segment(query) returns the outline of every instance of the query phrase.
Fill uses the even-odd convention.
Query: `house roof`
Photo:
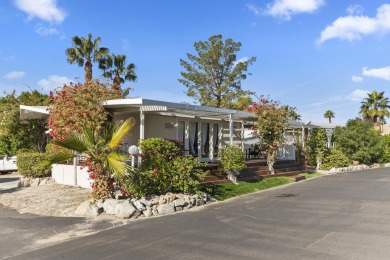
[[[254,114],[247,112],[229,109],[219,108],[186,104],[138,98],[131,98],[127,99],[106,100],[103,104],[104,108],[112,109],[114,113],[125,113],[138,112],[142,111],[148,113],[155,113],[172,116],[179,116],[197,118],[228,120],[229,115],[233,115],[234,120],[247,121],[252,121],[256,118]],[[39,119],[48,119],[49,113],[46,106],[28,106],[20,105],[20,120]]]
[[[109,109],[112,109],[114,113],[136,113],[142,111],[146,113],[154,113],[171,116],[179,116],[192,118],[228,120],[230,114],[235,121],[256,121],[256,115],[248,112],[229,109],[195,105],[154,100],[138,98],[129,98],[127,99],[122,99],[108,100],[103,103],[103,106]],[[28,106],[20,105],[20,120],[37,119],[48,119],[49,113],[46,106]],[[334,124],[313,122],[289,121],[289,128],[334,128],[338,125]]]
[[[229,109],[194,105],[181,103],[177,103],[153,100],[148,99],[136,98],[130,99],[122,99],[110,100],[106,101],[103,105],[107,108],[112,108],[116,112],[142,111],[147,112],[153,112],[165,115],[176,116],[210,119],[215,119],[228,120],[229,115],[233,115],[234,120],[247,121],[252,121],[255,119],[255,115],[252,113],[241,111]]]

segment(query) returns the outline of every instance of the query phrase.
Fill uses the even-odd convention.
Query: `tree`
[[[113,77],[113,83],[112,88],[115,90],[121,90],[121,85],[126,81],[136,81],[137,77],[135,73],[135,66],[132,62],[126,66],[126,55],[118,55],[112,54],[100,59],[99,64],[99,68],[103,70],[103,77],[111,79]],[[127,89],[127,93],[124,94],[125,97],[129,90]]]
[[[130,167],[126,162],[128,155],[126,152],[120,150],[123,140],[132,128],[134,124],[132,119],[128,119],[122,123],[113,124],[106,124],[103,128],[99,129],[90,126],[84,127],[78,131],[72,132],[60,140],[53,140],[54,144],[60,147],[68,149],[66,153],[51,156],[46,164],[58,163],[72,158],[81,155],[88,157],[84,165],[88,167],[89,177],[94,180],[92,191],[94,200],[111,198],[114,194],[113,176],[121,176],[130,171]]]
[[[333,118],[335,118],[335,115],[333,111],[331,110],[327,110],[324,114],[324,118],[327,118],[328,119],[330,124],[332,123],[331,120]]]
[[[241,81],[247,78],[246,72],[249,65],[256,61],[256,57],[249,58],[244,61],[237,60],[236,54],[241,49],[241,42],[236,42],[229,38],[224,41],[222,39],[222,35],[215,35],[210,37],[208,41],[204,41],[195,42],[194,45],[197,55],[187,54],[188,62],[180,58],[180,65],[186,70],[180,74],[183,78],[178,81],[187,87],[187,95],[196,99],[202,105],[218,107],[230,108],[233,102],[238,100],[241,97],[252,93],[241,89]]]
[[[5,96],[0,98],[0,154],[11,155],[15,155],[18,150],[22,148],[33,149],[40,152],[43,152],[46,145],[47,139],[45,132],[47,129],[44,120],[38,119],[29,120],[24,122],[20,121],[20,105],[26,105],[41,106],[49,104],[49,96],[41,93],[36,90],[34,90],[27,92],[22,92],[18,97],[15,91],[9,94],[5,93]]]
[[[73,45],[74,47],[66,49],[67,61],[71,64],[76,63],[80,67],[84,66],[85,78],[85,83],[92,80],[92,70],[93,62],[97,62],[101,59],[108,55],[110,49],[103,47],[99,47],[99,44],[102,38],[98,37],[92,41],[92,34],[88,34],[87,38],[75,36],[72,39]]]
[[[381,136],[379,131],[372,128],[371,122],[365,122],[358,118],[356,119],[352,119],[347,122],[346,126],[342,127],[336,127],[334,133],[334,140],[338,148],[352,160],[356,160],[364,164],[371,164],[379,161],[381,157],[382,153]]]
[[[308,141],[308,164],[312,166],[316,164],[316,169],[320,169],[323,161],[330,151],[327,147],[327,140],[326,133],[324,129],[320,129],[317,128],[313,129],[309,140]]]
[[[248,111],[257,114],[257,123],[254,127],[255,135],[259,138],[261,143],[265,146],[267,154],[267,162],[269,169],[270,174],[274,174],[274,170],[273,166],[276,160],[279,148],[283,145],[285,141],[284,134],[284,130],[288,125],[288,118],[289,112],[286,106],[280,106],[279,102],[271,100],[268,98],[260,97],[258,104],[254,102]]]
[[[368,97],[364,98],[365,99],[361,102],[360,113],[362,115],[364,119],[368,119],[372,121],[372,122],[375,128],[376,127],[378,122],[378,119],[384,119],[384,117],[386,117],[390,116],[390,112],[389,109],[390,107],[389,102],[390,102],[388,98],[384,96],[384,91],[382,92],[373,91],[372,93],[368,93]]]
[[[73,84],[65,85],[60,89],[50,93],[49,122],[50,134],[55,138],[59,140],[71,132],[78,130],[85,126],[95,128],[99,128],[110,118],[110,113],[104,109],[102,102],[106,100],[122,98],[121,92],[109,88],[109,87],[96,81],[90,81],[83,84]]]
[[[284,105],[286,106],[281,106],[284,108],[288,110],[288,120],[297,121],[301,121],[301,115],[296,112],[296,108],[294,107],[288,106],[290,105]]]
[[[253,101],[251,97],[252,96],[246,95],[248,96],[243,96],[238,98],[237,101],[232,103],[230,108],[237,110],[245,111],[246,109],[252,105]]]

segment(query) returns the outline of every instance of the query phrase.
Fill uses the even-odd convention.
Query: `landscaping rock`
[[[48,184],[47,183],[47,178],[44,178],[40,181],[39,186],[41,186]]]
[[[109,215],[115,215],[116,209],[117,204],[118,206],[118,201],[114,199],[108,199],[104,201],[103,206],[105,213]]]
[[[146,217],[150,217],[154,215],[153,214],[152,209],[148,206],[147,206],[145,211],[143,211],[143,215]]]
[[[32,180],[34,181],[31,182],[31,187],[35,187],[39,186],[39,184],[41,180],[40,178],[36,178]]]
[[[137,200],[133,202],[133,204],[137,209],[138,211],[142,211],[146,209],[145,205],[139,200]]]
[[[99,208],[103,208],[104,206],[104,200],[103,199],[99,199],[96,203],[97,207]]]
[[[150,206],[148,207],[152,206],[152,205],[151,201],[148,200],[144,198],[142,198],[139,200],[143,205],[148,206]]]
[[[137,210],[130,202],[126,201],[124,202],[116,205],[115,208],[115,216],[119,218],[129,218],[133,216],[136,212],[140,213]]]
[[[187,205],[188,203],[182,198],[180,198],[173,201],[175,207],[183,207]]]
[[[89,201],[85,201],[76,209],[75,214],[78,215],[88,217],[97,217],[101,212],[102,214],[102,209],[99,209],[97,205]]]
[[[175,211],[175,207],[173,205],[167,204],[161,204],[157,206],[157,208],[158,214],[162,215],[174,213]]]

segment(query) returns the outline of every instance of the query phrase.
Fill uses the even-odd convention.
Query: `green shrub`
[[[18,153],[17,154],[17,160],[18,172],[22,175],[28,177],[45,177],[50,175],[51,171],[51,166],[42,166],[42,162],[46,161],[48,157],[44,154],[36,152],[20,152]]]
[[[330,170],[330,169],[335,167],[336,168],[345,167],[349,165],[350,163],[350,161],[346,155],[341,151],[336,149],[332,149],[331,151],[323,160],[321,167],[322,170]]]
[[[228,146],[221,149],[220,148],[219,155],[220,160],[219,163],[219,167],[221,171],[239,171],[245,168],[246,168],[245,161],[245,155],[239,147],[233,146]]]
[[[163,194],[167,192],[176,192],[193,193],[198,191],[201,182],[207,173],[201,170],[202,165],[199,160],[187,155],[183,154],[179,143],[159,138],[150,138],[144,140],[140,143],[142,162],[140,168],[134,170],[126,176],[120,177],[116,180],[120,190],[129,196],[136,197],[144,196],[150,194]]]

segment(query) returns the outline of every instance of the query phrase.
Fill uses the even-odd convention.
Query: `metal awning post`
[[[230,145],[233,145],[233,130],[234,132],[233,123],[233,114],[229,114],[229,137]]]

